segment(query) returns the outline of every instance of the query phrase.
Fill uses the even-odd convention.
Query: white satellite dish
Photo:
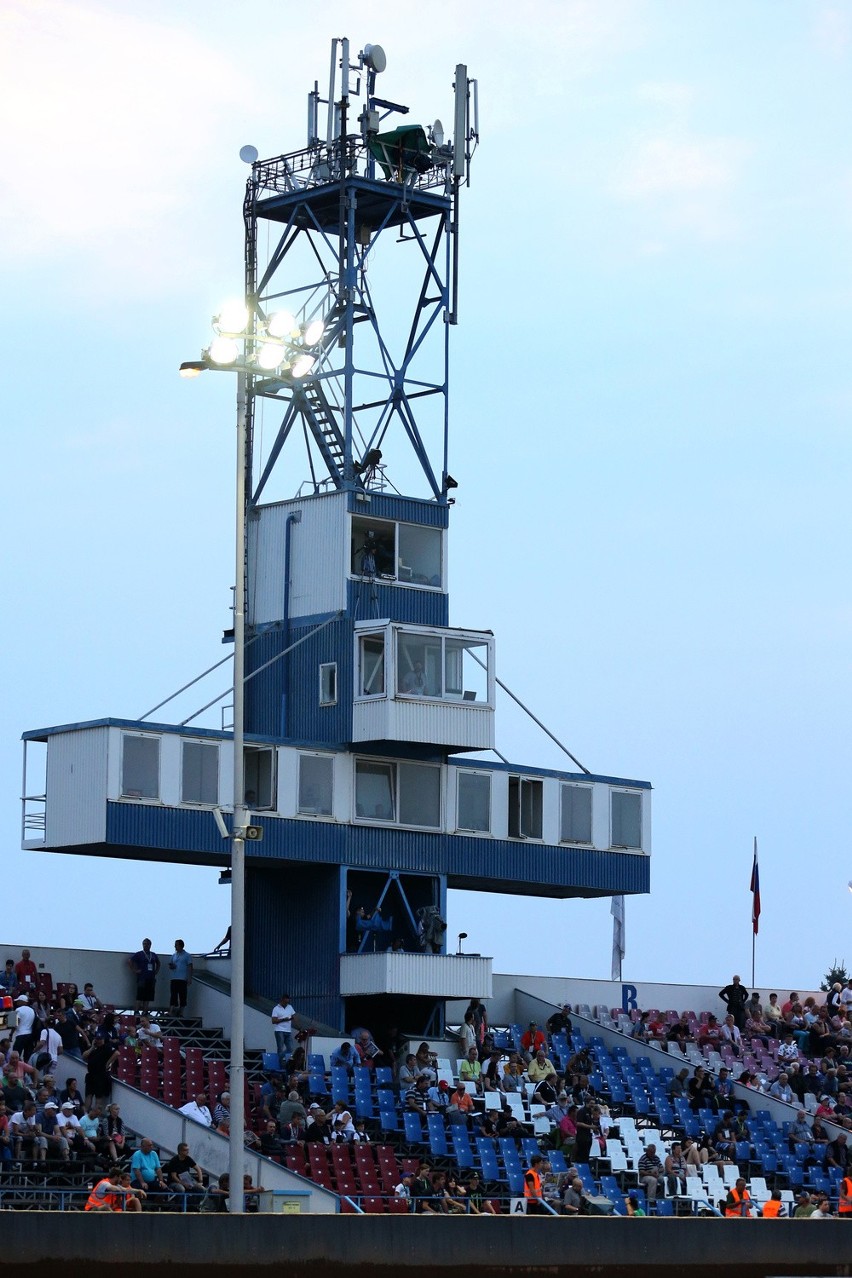
[[[435,145],[440,148],[443,145],[445,136],[442,122],[440,119],[436,119],[433,124],[431,129],[432,139]]]
[[[380,45],[374,45],[368,44],[364,46],[363,55],[364,61],[369,69],[377,73],[383,72],[386,68],[387,62],[386,55],[383,49]]]
[[[252,145],[248,144],[241,147],[239,154],[241,160],[248,165],[251,165],[258,160],[258,149]]]

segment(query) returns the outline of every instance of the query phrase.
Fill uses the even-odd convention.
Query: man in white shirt
[[[721,1028],[721,1033],[722,1039],[731,1043],[737,1055],[741,1053],[742,1043],[741,1033],[736,1023],[732,1014],[728,1014]]]
[[[152,1046],[162,1051],[162,1032],[159,1025],[155,1022],[152,1022],[148,1015],[141,1016],[137,1032],[137,1037],[140,1044],[145,1045]]]
[[[95,1146],[83,1134],[80,1122],[75,1112],[75,1107],[73,1101],[65,1101],[56,1117],[56,1131],[65,1138],[71,1150],[83,1151],[95,1153]]]
[[[32,1049],[32,1034],[35,1017],[34,1009],[29,1004],[29,996],[25,993],[18,996],[15,1001],[17,1025],[13,1042],[16,1049],[24,1060],[28,1059]]]
[[[205,1093],[199,1093],[194,1099],[181,1107],[178,1112],[191,1119],[209,1128],[214,1124],[211,1112],[206,1103],[207,1098]]]
[[[282,1062],[284,1057],[292,1054],[292,1035],[293,1019],[296,1013],[290,1001],[290,995],[285,992],[271,1014],[271,1019],[276,1045],[276,1050]]]
[[[34,1061],[46,1054],[49,1058],[49,1064],[44,1064],[39,1067],[42,1072],[53,1073],[57,1068],[59,1056],[63,1054],[62,1042],[58,1033],[50,1024],[43,1026],[38,1043],[34,1050]]]
[[[841,1014],[847,1019],[852,1018],[852,978],[850,978],[840,994],[840,1002]]]

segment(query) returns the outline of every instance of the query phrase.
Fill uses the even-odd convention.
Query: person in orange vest
[[[852,1220],[852,1175],[848,1174],[842,1179],[840,1186],[839,1195],[838,1216]]]
[[[751,1201],[746,1185],[745,1178],[737,1178],[735,1185],[726,1195],[724,1213],[726,1217],[750,1217]]]
[[[146,1196],[144,1191],[131,1186],[129,1173],[122,1173],[118,1166],[113,1166],[106,1177],[97,1182],[90,1193],[84,1208],[85,1212],[142,1212],[142,1199]]]
[[[783,1218],[786,1214],[781,1197],[781,1190],[772,1190],[771,1199],[764,1203],[761,1214],[763,1218]]]
[[[542,1183],[540,1169],[545,1159],[540,1155],[534,1155],[531,1160],[529,1168],[524,1174],[524,1196],[526,1200],[526,1210],[528,1215],[539,1214],[548,1214],[543,1202]]]

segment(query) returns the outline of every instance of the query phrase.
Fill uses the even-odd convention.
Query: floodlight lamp
[[[220,333],[237,335],[245,331],[249,322],[249,312],[245,302],[239,299],[231,299],[223,304],[218,315],[214,321],[217,328]]]
[[[207,366],[204,361],[186,361],[181,363],[179,370],[179,375],[185,379],[192,379],[200,376]]]
[[[315,346],[321,339],[325,330],[325,322],[321,319],[316,319],[308,324],[305,329],[303,339],[306,346]]]
[[[283,338],[292,335],[294,331],[298,332],[298,326],[294,317],[289,311],[283,310],[276,312],[270,316],[266,326],[269,336],[276,338]]]
[[[258,350],[256,356],[256,361],[259,367],[266,371],[271,371],[277,368],[281,364],[284,354],[282,347],[274,343],[264,343]]]
[[[311,371],[317,361],[314,356],[307,354],[301,354],[296,360],[292,367],[292,376],[297,379],[305,376]]]
[[[209,357],[212,362],[219,365],[230,365],[236,361],[239,355],[239,345],[233,337],[219,336],[214,339],[209,348]]]

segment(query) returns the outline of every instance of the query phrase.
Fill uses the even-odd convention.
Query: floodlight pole
[[[248,820],[245,804],[244,749],[244,690],[246,557],[247,374],[242,369],[238,372],[236,425],[237,429],[235,549],[233,728],[233,821],[231,839],[231,987],[230,1054],[229,1213],[242,1213],[244,1209],[243,1181],[244,1169],[245,1088],[244,1039],[245,953],[245,830]]]

